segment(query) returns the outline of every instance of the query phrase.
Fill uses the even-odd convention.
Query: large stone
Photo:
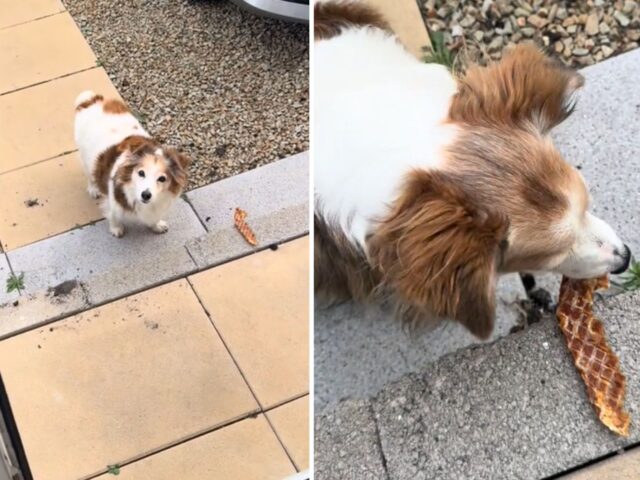
[[[319,410],[336,403],[340,399],[349,397],[364,398],[373,395],[386,384],[401,377],[405,373],[421,369],[427,364],[450,352],[480,342],[459,324],[448,322],[431,331],[413,335],[403,330],[399,322],[388,312],[348,303],[327,309],[317,308],[315,319],[315,405]],[[507,275],[499,281],[497,325],[488,343],[508,334],[513,327],[521,322],[521,314],[516,302],[526,297],[518,275]]]
[[[560,473],[639,441],[640,432],[634,422],[628,439],[618,437],[601,424],[587,399],[585,389],[554,318],[549,318],[523,332],[504,338],[493,344],[458,351],[385,388],[373,402],[390,479],[488,478],[494,480],[542,478]],[[640,411],[640,292],[609,299],[596,305],[595,314],[603,320],[612,349],[618,354],[627,382],[626,406],[635,422]]]
[[[315,476],[316,480],[341,480],[345,479],[376,480],[387,478],[380,446],[376,425],[371,406],[367,401],[348,401],[340,404],[335,410],[316,416],[315,423],[315,460],[314,464]]]

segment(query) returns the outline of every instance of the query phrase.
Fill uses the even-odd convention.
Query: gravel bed
[[[456,66],[462,70],[469,61],[485,64],[492,60],[499,60],[506,48],[523,41],[533,41],[561,60],[567,65],[577,68],[593,64],[617,54],[637,48],[640,40],[640,3],[636,0],[568,0],[562,1],[542,0],[418,0],[427,27],[433,32],[439,31],[444,34],[445,45],[451,50],[460,54]]]
[[[116,87],[150,132],[162,141],[177,146],[191,156],[190,189],[233,175],[305,150],[309,149],[308,26],[257,17],[224,0],[126,0],[63,0],[66,6]]]

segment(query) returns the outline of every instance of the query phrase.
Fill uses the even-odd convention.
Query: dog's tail
[[[77,111],[79,111],[90,106],[99,101],[103,101],[103,96],[94,92],[90,90],[85,90],[76,97],[75,103],[75,107]]]

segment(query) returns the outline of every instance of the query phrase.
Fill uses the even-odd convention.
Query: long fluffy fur
[[[126,218],[134,219],[148,226],[158,233],[166,231],[165,214],[173,201],[186,186],[189,159],[174,149],[162,146],[148,134],[123,102],[117,99],[105,100],[103,96],[90,91],[84,91],[76,98],[75,137],[83,167],[88,180],[88,191],[93,198],[103,197],[103,208],[110,225],[111,233],[120,237],[124,232],[122,223]],[[134,172],[143,169],[143,165],[148,165],[161,176],[162,183],[152,182],[148,190],[151,194],[149,201],[139,198],[134,183],[142,181],[134,176]]]
[[[367,8],[354,10],[353,4],[332,2],[316,8],[316,121],[315,290],[319,297],[335,301],[351,298],[360,301],[393,301],[400,317],[413,328],[444,318],[457,320],[478,337],[487,338],[494,328],[496,282],[500,272],[560,268],[583,276],[613,268],[613,256],[582,264],[574,255],[566,257],[571,248],[583,249],[585,260],[599,254],[598,243],[609,245],[614,253],[624,245],[607,224],[587,213],[588,194],[580,174],[561,158],[547,132],[573,112],[576,90],[584,84],[581,76],[548,58],[531,45],[518,46],[500,62],[487,67],[471,67],[463,78],[454,78],[440,66],[426,65],[409,56],[389,31],[383,19]]]

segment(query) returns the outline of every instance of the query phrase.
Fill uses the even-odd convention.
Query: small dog
[[[188,158],[174,149],[162,146],[150,137],[124,103],[116,99],[105,100],[103,96],[86,90],[78,96],[75,103],[75,140],[88,182],[88,193],[93,198],[104,197],[103,206],[104,213],[109,223],[110,232],[116,237],[124,236],[124,220],[137,220],[158,234],[169,231],[164,217],[171,204],[182,192],[187,182],[187,170],[190,162]]]
[[[352,298],[359,301],[391,299],[403,320],[416,326],[442,318],[455,319],[478,337],[487,338],[494,328],[496,282],[501,272],[551,271],[575,278],[589,278],[624,271],[630,263],[630,251],[609,225],[589,212],[589,193],[581,173],[563,159],[551,140],[550,130],[571,115],[583,77],[529,45],[520,45],[500,61],[487,67],[474,66],[458,78],[441,65],[422,63],[405,50],[382,17],[363,2],[323,2],[315,5],[314,95],[315,243],[315,291],[333,301]]]

